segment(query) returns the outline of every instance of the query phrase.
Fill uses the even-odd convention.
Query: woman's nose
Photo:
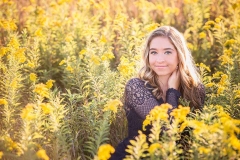
[[[158,54],[156,58],[156,60],[159,64],[160,63],[165,61],[165,59],[164,55],[160,54]]]

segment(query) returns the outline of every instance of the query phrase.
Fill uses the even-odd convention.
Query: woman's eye
[[[165,54],[171,54],[173,52],[167,51],[166,50]]]
[[[153,55],[158,53],[156,51],[152,51],[151,53],[150,51],[150,54],[154,54]]]

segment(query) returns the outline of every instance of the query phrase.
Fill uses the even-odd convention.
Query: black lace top
[[[179,91],[175,89],[171,88],[167,90],[166,95],[166,102],[164,102],[162,98],[158,99],[154,96],[152,92],[152,88],[148,83],[146,86],[144,81],[138,78],[133,78],[128,81],[125,88],[124,97],[124,109],[125,109],[128,122],[128,137],[123,140],[118,146],[114,154],[111,159],[111,160],[115,160],[120,159],[126,155],[125,149],[126,149],[129,144],[129,140],[134,139],[134,137],[138,135],[138,130],[142,130],[144,134],[149,135],[150,133],[150,126],[148,126],[146,131],[143,131],[142,128],[143,122],[151,110],[156,106],[158,106],[164,103],[168,103],[172,105],[173,108],[167,112],[170,114],[171,110],[178,107],[178,101],[181,95]],[[201,102],[204,102],[205,93],[205,91],[204,94],[199,94],[201,96]],[[202,91],[206,90],[202,87],[201,86]]]
[[[156,99],[152,92],[152,88],[149,84],[145,86],[145,82],[137,78],[132,78],[134,79],[129,80],[127,84],[126,84],[124,96],[124,109],[125,109],[128,122],[128,136],[130,137],[134,137],[138,135],[138,130],[142,130],[142,125],[144,120],[149,113],[154,107],[163,103],[164,103],[163,99]],[[176,108],[178,105],[178,100],[180,96],[180,92],[172,88],[171,88],[167,90],[166,97],[166,103],[170,103],[173,107],[172,109]],[[149,132],[149,130],[145,131]],[[171,112],[170,110],[169,113]]]

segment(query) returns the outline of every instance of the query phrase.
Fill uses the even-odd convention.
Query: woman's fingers
[[[180,84],[180,73],[178,69],[177,69],[175,70],[174,70],[172,74],[169,78],[168,83],[168,87],[171,88],[178,89]]]

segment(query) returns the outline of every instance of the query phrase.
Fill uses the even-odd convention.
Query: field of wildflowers
[[[129,146],[127,160],[148,159],[154,160],[159,159],[239,159],[240,153],[240,0],[89,0],[0,0],[0,159],[9,160],[34,160],[40,159],[47,160],[51,159],[76,160],[107,160],[114,151],[114,147],[127,135],[126,121],[121,100],[126,81],[135,75],[140,66],[142,44],[147,34],[160,25],[172,25],[183,33],[200,71],[207,93],[204,110],[200,113],[191,114],[187,103],[183,100],[179,108],[170,114],[175,118],[171,126],[167,119],[166,111],[170,106],[165,104],[152,110],[145,120],[143,125],[152,124],[150,139],[151,145],[146,142],[146,137],[141,131],[135,141],[131,141],[132,146]],[[170,129],[159,138],[160,129],[163,125]],[[189,131],[190,135],[183,137],[185,131]]]

